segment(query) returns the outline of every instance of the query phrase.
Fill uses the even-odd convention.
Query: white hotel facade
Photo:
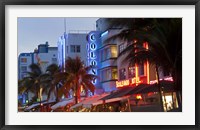
[[[87,53],[86,49],[87,41],[86,39],[87,33],[68,33],[68,34],[64,32],[64,34],[60,37],[59,38],[57,43],[58,49],[58,65],[64,67],[65,63],[65,61],[68,57],[75,58],[77,56],[78,56],[82,59],[85,64],[87,64]]]

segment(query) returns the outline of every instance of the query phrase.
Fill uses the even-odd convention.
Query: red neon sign
[[[136,78],[133,78],[129,79],[120,81],[116,81],[116,86],[117,88],[126,86],[133,85],[137,83],[141,83],[140,78],[139,80],[139,76],[136,80]]]

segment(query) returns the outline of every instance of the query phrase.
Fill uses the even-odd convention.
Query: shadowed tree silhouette
[[[84,64],[81,60],[80,57],[77,57],[74,59],[70,57],[67,58],[65,65],[65,71],[68,75],[65,82],[64,83],[63,87],[67,93],[71,89],[73,90],[75,99],[75,103],[79,103],[78,102],[80,98],[80,93],[81,85],[86,92],[89,90],[93,93],[94,93],[95,87],[92,82],[98,76],[92,75],[94,74],[89,74],[89,72],[92,68],[92,66],[84,66]]]
[[[47,90],[48,88],[48,93],[47,91],[48,95],[47,100],[49,100],[51,94],[53,91],[56,97],[56,101],[58,102],[60,97],[62,97],[58,95],[62,95],[65,94],[65,91],[62,90],[62,85],[68,75],[67,73],[63,72],[61,72],[61,70],[58,65],[54,64],[52,64],[48,66],[46,70],[47,77],[46,80],[47,84],[48,82]],[[60,94],[57,93],[61,92],[60,93]]]
[[[174,82],[174,87],[176,91],[178,100],[179,108],[182,109],[181,97],[182,95],[182,19],[178,18],[166,18],[164,19],[111,19],[107,19],[110,24],[110,28],[112,28],[111,24],[112,25],[116,26],[118,25],[122,27],[120,33],[106,40],[108,41],[113,39],[117,39],[124,41],[128,43],[126,48],[119,55],[119,56],[127,54],[126,59],[125,57],[124,62],[128,61],[133,64],[136,63],[142,63],[148,60],[151,64],[155,65],[156,71],[159,79],[159,75],[158,70],[161,69],[168,72],[172,75]],[[148,50],[141,45],[145,42],[149,43],[148,44],[149,46]],[[160,90],[161,91],[160,85],[158,85]],[[125,22],[127,20],[130,22]]]
[[[39,65],[35,64],[31,64],[29,67],[31,71],[29,72],[27,72],[27,76],[22,79],[19,83],[19,93],[23,93],[27,92],[25,93],[31,92],[35,94],[36,99],[39,98],[40,98],[40,89],[44,83],[42,82],[47,75],[42,74],[41,67],[40,69]]]
[[[46,93],[47,95],[47,100],[49,100],[51,92],[55,92],[56,98],[57,101],[58,99],[57,93],[58,87],[59,86],[57,86],[60,82],[65,80],[66,78],[66,74],[61,72],[60,71],[60,70],[56,64],[52,64],[47,67],[46,72],[47,73],[42,73],[40,66],[37,64],[31,64],[29,67],[31,71],[29,72],[27,72],[27,76],[23,78],[23,79],[18,82],[18,89],[20,94],[32,92],[32,94],[33,92],[35,97],[32,99],[36,99],[40,98],[41,99],[42,94]]]

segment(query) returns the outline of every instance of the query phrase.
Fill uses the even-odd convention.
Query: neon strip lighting
[[[102,33],[101,36],[102,37],[103,37],[108,34],[108,31],[106,31]]]
[[[65,70],[65,51],[66,43],[65,45],[65,40],[64,38],[64,42],[63,47],[64,45],[63,49],[63,53],[64,65],[64,72]],[[64,37],[65,37],[65,36],[64,35]]]
[[[161,81],[163,80],[168,81],[173,81],[173,78],[171,77],[166,77],[163,79],[158,79]],[[153,84],[157,83],[157,80],[152,80],[152,82],[151,80],[149,84]]]
[[[147,60],[146,64],[147,72],[147,83],[148,85],[150,81],[150,77],[149,70],[150,72],[149,66],[149,62]]]
[[[147,80],[147,84],[151,83],[150,82],[150,77],[149,70],[150,72],[149,67],[149,63],[147,59],[146,66],[146,70]],[[148,44],[146,41],[144,44],[144,47],[148,50],[149,49]]]
[[[139,65],[135,64],[135,76],[137,80],[139,76],[139,71],[138,66]],[[137,86],[137,83],[136,84]]]

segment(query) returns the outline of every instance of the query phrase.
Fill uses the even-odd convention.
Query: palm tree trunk
[[[76,89],[75,92],[76,90],[75,95],[75,104],[79,103],[78,102],[78,83],[76,81],[76,86],[75,87]]]
[[[77,104],[80,98],[80,89],[79,78],[77,78],[76,81],[76,87],[75,85],[76,89],[75,92],[76,90],[75,99],[75,103]],[[78,76],[77,75],[77,77],[78,77]]]
[[[37,88],[35,86],[35,90],[36,102],[38,98],[38,95]]]
[[[88,95],[88,91],[89,90],[85,89],[85,97],[86,97],[90,96]]]
[[[156,65],[155,69],[156,67],[156,73],[158,80],[158,82],[157,86],[158,84],[159,96],[161,107],[161,111],[165,112],[164,111],[164,109],[162,97],[162,90],[160,85],[160,81],[159,78],[160,79],[159,75],[158,66]]]
[[[56,102],[60,101],[59,100],[58,95],[58,86],[56,84]]]
[[[128,96],[127,100],[128,102],[129,112],[131,112],[131,109],[130,100]]]

